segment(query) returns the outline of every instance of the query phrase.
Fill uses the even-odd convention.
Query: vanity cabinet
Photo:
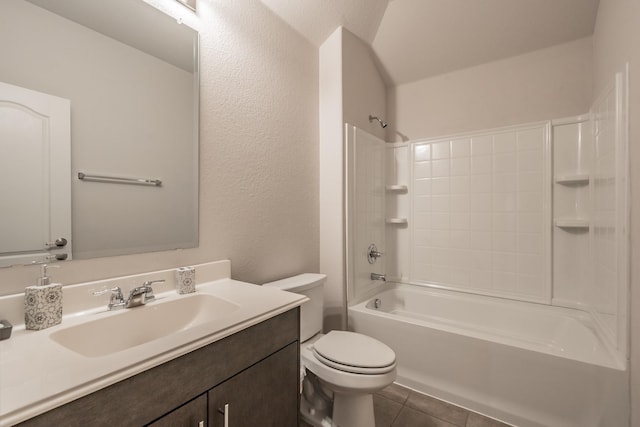
[[[291,387],[298,387],[291,382],[297,382],[298,374],[295,363],[290,363],[291,357],[297,357],[298,348],[289,346],[254,366],[244,371],[208,392],[208,405],[209,427],[272,427],[297,426],[298,413],[297,408],[297,396],[291,396],[290,391]]]
[[[299,399],[299,308],[295,308],[208,345],[23,422],[19,426],[130,426],[223,427],[225,404],[230,427],[276,426],[280,427],[297,426]]]
[[[149,424],[149,427],[207,427],[207,395],[202,395],[192,401],[174,410],[153,423]]]

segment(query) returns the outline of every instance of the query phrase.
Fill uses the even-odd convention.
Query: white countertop
[[[209,322],[130,348],[100,357],[87,357],[66,348],[52,340],[50,336],[53,332],[100,317],[118,315],[117,311],[108,312],[105,306],[66,316],[61,324],[41,331],[26,331],[23,326],[15,327],[11,338],[0,342],[0,426],[10,426],[64,404],[223,338],[298,306],[307,300],[304,296],[268,287],[254,285],[226,278],[198,284],[196,293],[213,295],[239,305],[238,309]],[[142,310],[153,305],[191,295],[178,295],[174,290],[156,293],[157,300],[147,305],[127,310]]]

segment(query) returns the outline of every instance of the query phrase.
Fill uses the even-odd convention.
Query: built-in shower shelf
[[[407,193],[408,191],[408,186],[406,185],[387,185],[385,188],[387,192],[394,193]]]
[[[555,182],[559,184],[566,185],[584,185],[588,184],[590,179],[588,174],[575,173],[577,174],[571,174],[559,175],[555,178]]]
[[[408,224],[408,222],[407,218],[386,218],[385,222],[388,224],[392,224],[399,225]]]
[[[590,225],[590,221],[588,219],[580,218],[563,218],[554,220],[554,224],[556,227],[563,228],[584,229],[588,229]]]

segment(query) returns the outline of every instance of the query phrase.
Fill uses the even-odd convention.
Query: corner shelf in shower
[[[407,218],[386,218],[385,222],[387,223],[385,224],[403,225],[408,224],[408,222]]]
[[[386,191],[390,193],[407,193],[408,191],[408,186],[406,185],[387,185],[385,188]]]
[[[590,222],[588,219],[580,218],[561,218],[553,220],[556,227],[570,229],[583,229],[588,230],[590,226]]]
[[[555,178],[555,182],[562,185],[585,185],[589,184],[590,179],[589,174],[583,173],[576,173],[574,174],[569,174],[559,175]]]

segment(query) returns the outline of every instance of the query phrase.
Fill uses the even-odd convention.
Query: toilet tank
[[[311,300],[302,304],[300,308],[300,341],[304,342],[322,330],[324,293],[323,286],[327,276],[323,274],[306,273],[272,282],[266,283],[263,286],[275,287],[283,290],[300,294],[307,296]]]

